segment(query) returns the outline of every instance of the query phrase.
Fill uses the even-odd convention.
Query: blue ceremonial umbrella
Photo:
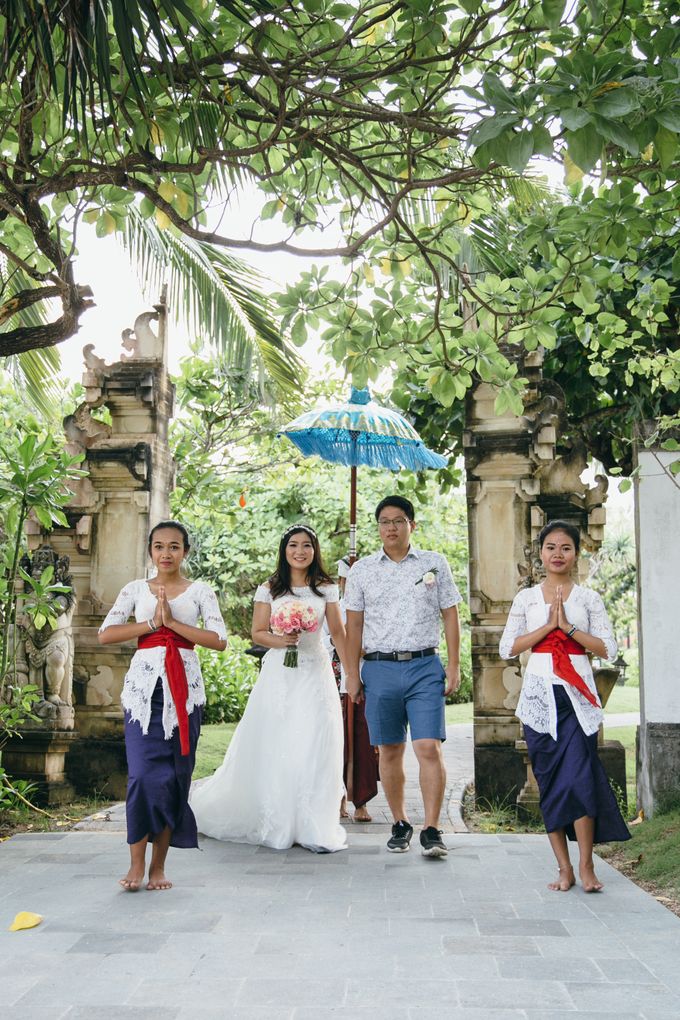
[[[389,469],[395,471],[405,468],[410,470],[435,469],[446,467],[447,459],[427,448],[409,422],[399,414],[372,401],[368,389],[352,388],[349,400],[337,406],[306,412],[282,428],[281,432],[295,444],[305,456],[316,455],[327,461],[349,465],[351,470],[350,515],[350,563],[356,559],[356,470],[359,465]]]

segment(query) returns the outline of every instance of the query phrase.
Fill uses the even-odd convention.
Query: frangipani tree
[[[635,220],[651,233],[658,215],[677,208],[675,172],[680,114],[677,11],[654,0],[565,5],[561,0],[361,0],[351,3],[317,0],[272,4],[258,0],[104,0],[89,6],[70,0],[10,0],[3,9],[0,102],[4,128],[0,164],[0,247],[14,275],[21,269],[26,285],[7,284],[0,305],[0,355],[50,347],[73,334],[90,299],[87,279],[75,278],[72,258],[81,219],[93,219],[100,234],[128,229],[132,211],[182,240],[235,254],[251,251],[346,258],[348,278],[344,285],[314,270],[282,297],[283,326],[300,342],[310,327],[328,326],[327,339],[359,385],[378,375],[386,361],[405,371],[412,362],[424,371],[424,384],[441,404],[452,404],[479,376],[502,385],[498,400],[518,406],[522,389],[511,348],[552,344],[567,300],[593,305],[597,288],[607,287],[595,257],[628,252]],[[605,185],[583,206],[551,202],[530,211],[522,230],[520,271],[507,279],[492,273],[474,279],[462,264],[460,233],[504,203],[539,158],[559,161],[572,188],[589,172]],[[244,178],[254,182],[264,198],[252,225],[242,232],[231,225],[229,198]],[[40,326],[26,322],[24,315],[50,298],[58,298],[62,314]],[[460,292],[475,318],[460,316]],[[607,187],[630,181],[627,191]],[[586,338],[584,358],[595,351]]]

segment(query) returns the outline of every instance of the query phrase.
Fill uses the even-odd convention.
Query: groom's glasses
[[[393,526],[399,528],[403,527],[409,523],[407,518],[402,517],[398,518],[392,519],[381,518],[377,521],[380,528],[386,528]]]

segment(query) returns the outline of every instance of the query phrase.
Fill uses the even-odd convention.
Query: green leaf
[[[497,137],[509,126],[516,124],[520,119],[517,114],[497,114],[484,120],[477,124],[470,133],[468,140],[469,144],[475,147],[479,147],[485,142]]]
[[[558,28],[561,22],[565,6],[565,0],[541,0],[541,9],[546,22],[550,28]]]
[[[570,157],[576,165],[586,173],[594,168],[601,156],[602,143],[593,125],[589,124],[576,131],[567,131],[565,135]]]
[[[658,130],[654,138],[654,147],[663,170],[667,170],[673,163],[678,147],[678,136],[667,128],[662,126]]]
[[[50,531],[53,525],[53,524],[51,515],[43,506],[33,506],[33,512],[37,518],[42,527]]]
[[[630,479],[626,478],[619,483],[618,490],[620,493],[624,493],[630,490],[632,486],[632,482]]]
[[[680,133],[680,106],[669,106],[669,107],[658,109],[654,111],[654,118],[658,123],[674,133]]]
[[[54,567],[50,565],[51,566],[46,567],[41,574],[40,583],[43,587],[49,584],[52,579],[54,575]]]
[[[574,131],[587,125],[592,122],[592,117],[590,113],[582,107],[568,107],[560,110],[560,118],[565,128]]]
[[[634,91],[630,88],[622,86],[610,90],[594,99],[593,106],[596,113],[605,117],[618,117],[626,115],[639,107],[639,101]]]
[[[549,131],[541,125],[535,125],[532,129],[531,133],[533,138],[533,155],[551,156],[553,154],[554,144],[553,139]]]
[[[514,134],[506,148],[506,160],[510,167],[518,173],[521,173],[525,168],[533,152],[534,141],[532,131],[522,131]]]
[[[594,117],[595,126],[600,135],[625,149],[630,155],[637,155],[639,152],[639,146],[636,138],[632,131],[625,125],[617,121],[605,119],[604,117],[598,116]]]

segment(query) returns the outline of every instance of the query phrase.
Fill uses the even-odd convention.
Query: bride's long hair
[[[307,570],[307,579],[310,589],[318,596],[323,595],[318,586],[334,583],[324,567],[317,536],[313,529],[306,525],[293,525],[283,533],[279,546],[276,570],[269,579],[269,585],[272,598],[276,598],[286,593],[293,594],[291,586],[291,572],[286,556],[286,548],[291,538],[298,533],[303,533],[308,536],[312,544],[314,553],[312,562]]]

